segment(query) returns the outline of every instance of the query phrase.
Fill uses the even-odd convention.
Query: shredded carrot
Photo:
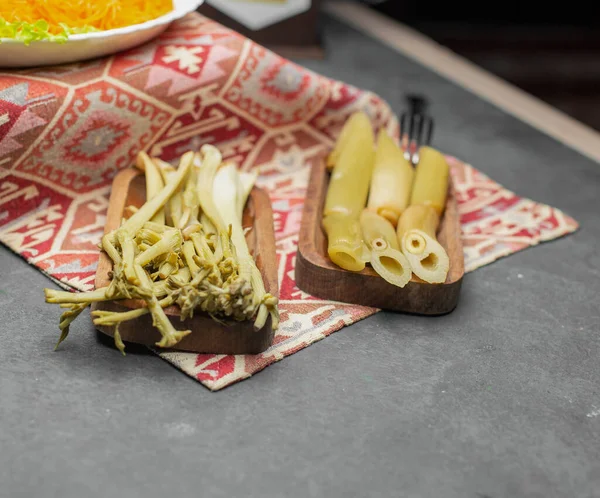
[[[58,34],[68,30],[75,32],[83,30],[107,30],[141,23],[161,16],[173,10],[173,0],[26,0],[0,0],[0,18],[7,23],[18,23],[33,24],[40,21],[45,21],[48,25],[48,32],[52,34]]]

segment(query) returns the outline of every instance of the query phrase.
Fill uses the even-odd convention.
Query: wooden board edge
[[[238,323],[233,323],[228,326],[214,327],[210,317],[204,316],[197,316],[182,322],[178,316],[167,315],[177,330],[184,330],[191,329],[193,333],[183,338],[174,349],[160,349],[161,352],[187,352],[199,354],[259,354],[267,350],[272,344],[275,332],[272,326],[272,320],[269,316],[264,327],[256,332],[253,328],[251,322],[246,322],[242,325]],[[160,333],[152,325],[152,319],[150,315],[146,315],[137,319],[122,323],[119,328],[119,332],[123,341],[154,347],[160,339]],[[112,301],[93,303],[91,311],[101,311],[122,312],[130,309]],[[98,331],[109,337],[114,337],[114,327],[102,326],[94,326]]]
[[[328,281],[336,281],[339,277],[339,272],[333,269],[316,266],[298,250],[296,261],[296,284],[299,289],[317,298],[359,306],[365,306],[393,312],[429,316],[438,316],[450,313],[458,306],[463,280],[463,276],[448,284],[430,284],[413,282],[411,286],[426,286],[431,292],[444,286],[444,300],[433,300],[419,309],[410,309],[404,306],[394,306],[379,297],[377,293],[366,292],[361,294],[361,299],[349,298],[349,293],[339,290],[324,289],[317,283],[323,280],[324,272]],[[380,280],[381,277],[368,275],[368,276],[350,272],[347,277],[351,283],[347,284],[348,289],[357,288],[371,288],[369,280]]]

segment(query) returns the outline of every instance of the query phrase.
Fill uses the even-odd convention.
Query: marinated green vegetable
[[[332,262],[341,267],[349,271],[360,271],[364,269],[368,260],[368,251],[366,246],[363,241],[359,219],[348,216],[335,214],[323,218],[323,227],[328,237],[328,255]]]
[[[366,204],[375,157],[373,129],[368,117],[363,113],[359,113],[352,116],[348,122],[347,141],[341,151],[332,171],[327,192],[323,216],[327,217],[332,214],[345,215],[358,219]]]
[[[278,298],[266,292],[262,277],[247,246],[241,220],[244,207],[256,179],[256,174],[239,173],[234,164],[223,164],[220,152],[212,146],[204,146],[198,154],[191,152],[184,154],[177,169],[142,153],[138,156],[137,165],[147,176],[147,201],[115,230],[103,237],[101,246],[113,262],[110,286],[89,292],[75,293],[45,289],[46,301],[68,309],[61,316],[59,345],[67,336],[71,322],[91,303],[110,300],[139,299],[145,302],[145,307],[123,312],[94,311],[94,323],[99,326],[114,326],[115,346],[124,352],[124,345],[118,327],[124,322],[151,313],[154,325],[162,335],[157,347],[172,348],[191,331],[176,329],[164,310],[167,306],[179,305],[181,320],[192,317],[195,311],[207,312],[215,319],[254,320],[255,329],[263,328],[270,314],[274,330],[279,326]]]
[[[393,225],[386,219],[367,209],[361,214],[360,221],[364,240],[370,251],[369,263],[378,274],[388,282],[401,288],[405,286],[410,280],[412,275],[410,264],[400,250]]]
[[[397,235],[402,251],[408,260],[414,273],[423,280],[429,283],[441,283],[445,282],[449,268],[449,259],[446,252],[436,238],[436,232],[439,222],[439,216],[433,206],[419,205],[412,205],[401,216],[397,229]]]
[[[371,210],[390,221],[394,227],[397,225],[399,217],[409,204],[414,174],[414,168],[405,158],[401,149],[383,129],[379,131],[374,169],[372,177],[367,207]]]
[[[438,151],[430,147],[421,147],[419,153],[419,161],[416,168],[413,188],[410,203],[412,205],[419,205],[432,206],[440,217],[445,208],[448,191],[449,179],[449,167],[443,155]]]
[[[334,152],[335,162],[328,187],[323,215],[322,225],[328,239],[328,253],[331,260],[340,267],[350,271],[360,271],[365,267],[366,249],[362,239],[359,217],[366,204],[374,160],[374,136],[370,121],[364,113],[356,113],[347,122]]]
[[[145,172],[146,186],[146,201],[153,199],[164,186],[164,182],[159,169],[154,162],[146,153],[142,151],[138,155],[136,164],[141,170]],[[164,209],[160,208],[150,221],[164,225],[165,223],[165,216]]]

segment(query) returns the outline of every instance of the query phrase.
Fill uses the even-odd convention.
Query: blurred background
[[[600,129],[600,5],[596,2],[573,1],[557,4],[550,2],[481,2],[475,7],[464,2],[429,2],[401,0],[375,1],[365,2],[371,8],[414,28],[455,52],[592,127]]]
[[[600,4],[596,2],[571,1],[559,4],[532,2],[482,2],[475,4],[464,2],[425,2],[417,0],[352,0],[415,29],[478,65],[590,126],[600,131]],[[251,29],[212,6],[210,0],[200,10],[209,16],[233,28],[260,43],[293,58],[326,56],[320,41],[323,27],[321,9],[324,0],[306,0],[307,8],[302,12],[258,30]],[[260,0],[247,3],[242,0],[236,0],[236,9],[242,9]],[[302,0],[285,0],[288,5]],[[224,0],[213,0],[215,5]]]

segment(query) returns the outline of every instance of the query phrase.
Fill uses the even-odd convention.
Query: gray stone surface
[[[600,310],[599,201],[600,167],[502,112],[386,48],[340,24],[327,21],[328,60],[304,63],[319,72],[377,92],[399,110],[404,92],[417,90],[431,96],[438,125],[435,145],[470,162],[520,194],[558,206],[582,222],[582,230],[567,238],[516,254],[467,275],[459,308],[447,317],[429,318],[382,313],[348,328],[263,371],[254,378],[213,394],[154,355],[130,353],[125,359],[97,339],[88,316],[81,317],[59,352],[53,352],[59,309],[44,304],[41,288],[50,284],[46,278],[4,248],[0,248],[0,496],[9,498],[184,497],[335,497],[501,498],[540,497],[590,498],[600,496]]]

